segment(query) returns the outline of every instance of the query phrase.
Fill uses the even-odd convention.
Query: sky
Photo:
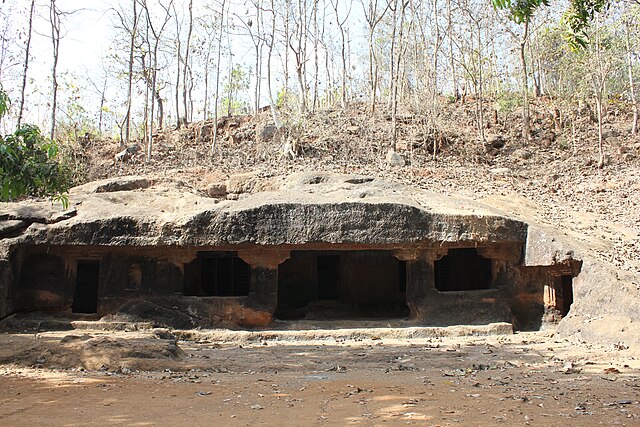
[[[60,45],[58,72],[62,86],[65,82],[65,72],[71,72],[81,81],[73,82],[92,87],[91,79],[98,85],[104,72],[103,59],[108,57],[113,45],[115,15],[111,9],[122,2],[115,0],[56,0],[58,8],[66,13],[62,21],[62,39]],[[51,30],[48,13],[48,0],[36,0],[36,14],[32,42],[29,75],[29,85],[31,105],[37,106],[28,111],[28,120],[38,123],[46,123],[50,114],[48,106],[50,96],[52,55]],[[254,52],[251,44],[240,38],[232,39],[233,61],[243,63],[250,68],[254,62]],[[26,27],[29,0],[5,0],[8,4],[13,3],[15,7],[23,9],[22,15],[18,17],[13,25]],[[84,104],[95,104],[90,107],[94,112],[100,102],[96,90],[93,96],[90,94],[82,100]],[[5,87],[14,86],[12,96],[15,100],[22,66],[16,66],[14,73],[16,77],[12,86],[5,83]],[[236,2],[239,6],[231,13],[244,14],[247,9]],[[269,102],[263,89],[264,105]],[[175,0],[178,8],[185,0]],[[196,7],[205,4],[196,2]],[[274,66],[280,62],[275,58]],[[3,6],[0,2],[0,11]],[[277,85],[282,82],[273,82]]]
[[[61,74],[70,69],[77,75],[84,76],[98,65],[101,57],[109,46],[111,18],[108,13],[109,2],[102,0],[57,0],[60,9],[65,12],[77,11],[64,17],[58,68]],[[29,78],[30,96],[37,98],[47,96],[41,93],[49,90],[52,58],[51,28],[48,19],[48,8],[42,0],[38,0],[34,22],[31,49],[31,56],[28,76]],[[47,114],[46,103],[35,110],[30,111],[27,118],[38,123],[45,122]],[[24,16],[17,15],[22,22],[12,24],[26,27],[27,18],[26,11]],[[23,3],[20,7],[28,8],[28,0],[6,0]],[[14,84],[4,82],[8,89],[18,86]],[[15,70],[21,70],[21,66],[16,68],[11,74],[16,74]],[[13,97],[17,98],[14,90]]]

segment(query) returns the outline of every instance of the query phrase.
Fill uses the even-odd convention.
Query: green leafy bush
[[[59,149],[57,143],[45,137],[37,126],[25,124],[13,133],[4,136],[0,135],[0,201],[11,201],[26,195],[50,196],[53,200],[61,202],[64,208],[68,208],[68,198],[67,193],[70,183],[70,173],[63,163],[59,159]],[[9,104],[6,94],[0,87],[0,119],[7,112]]]

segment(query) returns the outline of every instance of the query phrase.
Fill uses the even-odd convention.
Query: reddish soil
[[[497,337],[445,338],[407,341],[371,339],[352,341],[243,342],[177,341],[185,355],[168,361],[140,350],[138,359],[120,360],[99,370],[89,371],[73,366],[51,367],[46,356],[39,360],[45,367],[6,365],[0,370],[0,419],[4,425],[159,425],[410,425],[433,426],[464,425],[491,426],[499,425],[577,426],[590,425],[640,425],[640,360],[623,348],[582,348],[555,339],[549,332]],[[36,335],[0,335],[0,357],[8,357],[28,343],[36,346],[34,352],[53,357],[50,345],[63,339],[69,332],[51,332]],[[114,333],[87,331],[87,337],[108,337],[121,348],[128,348],[127,340],[135,340],[137,347],[144,340],[166,341],[144,333]],[[58,352],[56,362],[77,361],[74,355]]]

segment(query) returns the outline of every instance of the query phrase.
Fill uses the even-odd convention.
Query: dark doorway
[[[561,277],[562,293],[562,317],[566,316],[569,312],[570,309],[573,302],[573,290],[572,286],[573,278],[571,275],[564,275]]]
[[[318,256],[317,261],[318,300],[335,300],[339,298],[340,271],[341,271],[340,255],[332,255],[330,256]]]
[[[278,319],[302,319],[313,320],[336,319],[377,319],[404,318],[410,313],[406,301],[407,273],[406,263],[398,260],[391,251],[379,250],[361,250],[327,251],[300,250],[291,252],[290,258],[278,267],[278,277],[277,308],[275,314]]]
[[[449,249],[448,253],[440,260],[435,262],[434,268],[436,288],[440,291],[463,291],[489,289],[491,284],[492,276],[492,260],[481,257],[477,252],[475,248],[460,248],[458,249]]]
[[[99,287],[100,261],[78,261],[76,272],[76,283],[75,294],[72,307],[72,312],[77,313],[91,314],[97,312],[98,293]]]
[[[398,266],[398,279],[399,287],[398,289],[400,293],[406,293],[407,285],[407,274],[406,261],[399,261]]]

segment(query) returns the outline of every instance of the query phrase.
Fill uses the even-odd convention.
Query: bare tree
[[[633,53],[631,45],[631,27],[635,25],[627,15],[624,20],[625,36],[625,42],[627,61],[627,65],[630,93],[630,100],[632,105],[633,117],[631,133],[634,135],[638,133],[638,123],[639,119],[638,104],[635,92],[635,84],[633,70]]]
[[[342,63],[341,88],[341,104],[342,108],[346,108],[347,104],[347,64],[345,26],[351,12],[351,5],[349,8],[344,19],[340,20],[338,7],[339,5],[339,0],[331,0],[331,4],[334,10],[336,22],[339,30],[341,41],[341,59]],[[349,2],[350,6],[351,2]]]
[[[182,122],[180,115],[180,79],[182,74],[181,71],[182,56],[181,25],[175,5],[173,5],[174,16],[176,17],[175,22],[176,26],[175,43],[176,58],[175,63],[176,67],[175,78],[175,87],[174,98],[176,122],[176,127],[180,129]]]
[[[222,43],[223,32],[225,27],[224,20],[228,13],[226,13],[225,8],[227,7],[226,0],[221,0],[220,15],[220,21],[218,37],[217,50],[216,73],[215,93],[214,114],[213,138],[211,147],[212,155],[217,147],[218,131],[218,120],[219,98],[220,78],[220,74]]]
[[[523,132],[523,138],[527,141],[531,140],[530,119],[529,97],[528,80],[528,76],[526,56],[525,50],[526,48],[529,36],[529,30],[530,20],[527,18],[524,22],[524,27],[522,37],[519,43],[519,56],[522,69],[522,86],[523,102],[522,106]]]
[[[100,101],[98,113],[99,120],[98,121],[98,130],[99,134],[102,134],[103,130],[104,108],[107,100],[106,97],[106,91],[108,86],[109,76],[109,71],[106,67],[104,62],[104,58],[102,58],[101,62],[103,74],[100,76],[100,80],[101,81],[97,82],[91,77],[91,73],[87,72],[87,79],[96,92],[100,96]]]
[[[460,94],[458,82],[458,77],[456,63],[454,53],[454,34],[452,13],[451,0],[447,0],[447,34],[449,41],[448,45],[449,49],[449,60],[451,71],[450,69],[451,74],[452,92],[455,100],[458,101],[460,98]]]
[[[318,21],[318,14],[319,0],[314,0],[313,5],[312,11],[313,29],[313,41],[314,63],[314,85],[312,105],[312,111],[315,111],[318,106],[319,98],[318,94],[319,86],[319,75],[320,71],[319,60],[319,53],[318,51],[320,43],[320,37]]]
[[[183,100],[184,122],[186,123],[189,119],[189,107],[188,96],[189,92],[188,75],[190,55],[191,45],[191,41],[193,30],[194,23],[193,14],[193,0],[189,0],[188,10],[189,14],[188,29],[185,52],[184,60],[183,75]]]
[[[136,41],[138,34],[139,18],[138,5],[138,1],[132,1],[132,15],[130,25],[128,22],[123,12],[116,11],[119,17],[122,27],[127,31],[129,38],[129,52],[127,64],[128,65],[127,76],[127,89],[126,112],[124,118],[124,140],[122,137],[120,142],[121,146],[129,143],[131,135],[131,116],[133,97],[134,68]]]
[[[303,115],[307,110],[307,79],[306,74],[307,52],[307,35],[308,31],[307,12],[307,0],[297,0],[297,15],[295,21],[294,33],[291,36],[291,40],[289,40],[289,47],[294,55],[296,66],[296,74],[299,86],[299,110]]]
[[[393,150],[397,150],[397,118],[399,98],[400,67],[405,49],[404,37],[406,9],[411,0],[400,0],[400,4],[396,3],[393,10],[394,14],[392,50],[392,72],[390,76],[391,84],[391,105],[392,127],[392,146]],[[398,11],[398,6],[401,9]]]
[[[158,0],[158,4],[164,15],[159,23],[154,23],[151,13],[146,0],[137,0],[145,11],[147,34],[146,33],[147,43],[151,48],[150,50],[151,56],[149,62],[149,67],[146,71],[145,76],[151,92],[151,102],[147,141],[147,160],[151,160],[152,154],[155,106],[158,105],[158,127],[163,128],[163,102],[157,86],[158,76],[158,55],[160,42],[167,25],[171,19],[171,10],[174,0],[170,0],[166,5],[162,1]],[[153,36],[153,40],[150,40],[150,36]]]
[[[203,109],[203,120],[207,120],[209,116],[209,90],[211,67],[211,57],[213,49],[213,43],[217,40],[216,35],[218,28],[221,23],[215,25],[216,19],[214,16],[208,14],[199,18],[200,27],[205,33],[203,42],[198,44],[202,47],[200,51],[204,56],[203,61],[203,80],[204,84]],[[207,7],[208,10],[212,10]]]
[[[270,8],[268,11],[271,15],[271,28],[270,35],[267,37],[266,42],[268,47],[267,60],[267,87],[272,117],[277,128],[281,128],[282,124],[278,116],[275,103],[273,98],[272,85],[272,59],[275,42],[276,26],[276,13],[274,0],[270,0]]]
[[[252,42],[255,52],[255,60],[254,71],[255,77],[254,94],[254,101],[253,110],[255,115],[259,114],[261,93],[262,67],[262,49],[264,42],[264,37],[261,31],[262,31],[263,11],[262,0],[251,0],[252,4],[255,9],[255,15],[249,17],[245,19],[238,17],[242,24],[245,28]]]
[[[35,5],[35,0],[32,0],[30,7],[28,27],[27,34],[27,39],[25,51],[25,57],[23,69],[23,76],[21,89],[20,94],[21,94],[20,103],[17,121],[17,127],[20,128],[23,116],[24,109],[25,105],[25,94],[27,83],[27,76],[29,64],[30,50],[32,36],[33,22],[34,13]]]
[[[58,88],[57,71],[59,55],[59,49],[61,37],[61,13],[56,4],[56,0],[50,0],[49,9],[49,20],[51,27],[52,52],[53,58],[51,75],[52,77],[52,90],[51,113],[50,137],[53,141],[55,135],[56,123],[57,104]]]
[[[368,70],[369,74],[370,96],[370,110],[374,113],[378,86],[378,68],[377,57],[374,46],[374,38],[376,28],[383,18],[389,9],[390,5],[389,1],[384,1],[384,9],[380,12],[379,0],[370,0],[366,3],[362,0],[360,0],[363,10],[364,15],[368,28],[368,59],[369,65]]]
[[[481,142],[486,142],[484,127],[485,124],[483,102],[484,104],[484,79],[483,68],[484,56],[482,32],[484,20],[483,10],[473,9],[469,1],[465,1],[465,3],[460,5],[461,10],[465,13],[468,19],[468,25],[467,34],[469,34],[466,50],[466,59],[462,64],[468,78],[471,82],[474,92],[476,111],[476,120],[479,138]]]

